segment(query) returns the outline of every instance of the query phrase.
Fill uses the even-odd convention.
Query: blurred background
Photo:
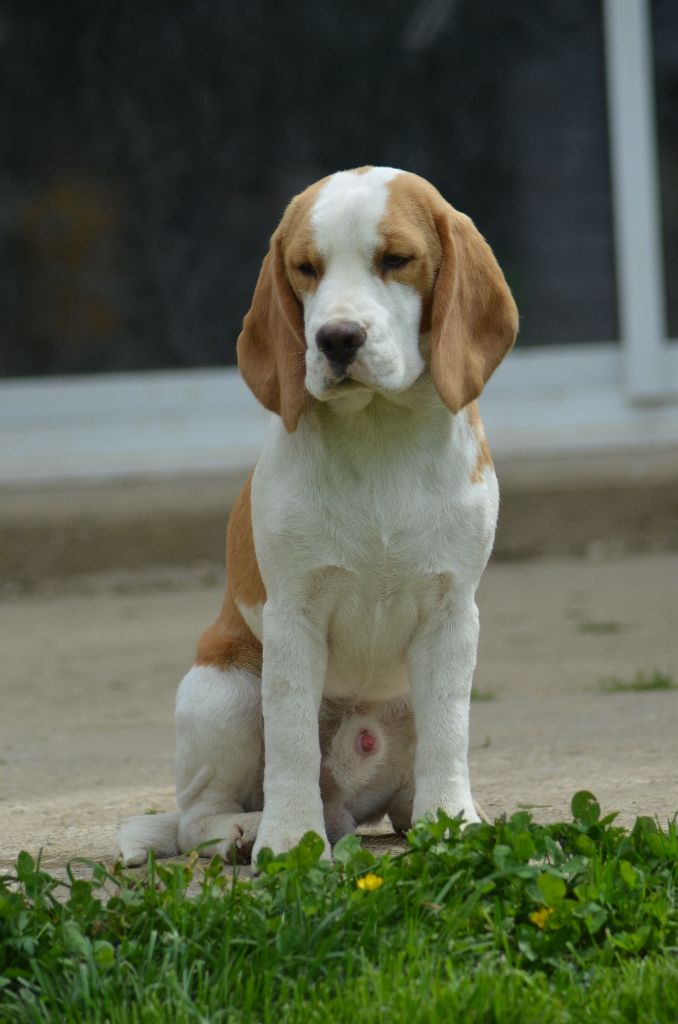
[[[197,367],[233,363],[235,340],[269,236],[290,196],[329,172],[367,162],[408,168],[432,180],[459,209],[471,211],[496,250],[524,315],[520,344],[527,346],[607,340],[618,337],[602,17],[591,0],[511,3],[455,0],[392,0],[387,7],[356,2],[234,3],[203,0],[186,4],[115,2],[96,4],[69,1],[56,6],[14,3],[2,18],[2,93],[4,101],[2,296],[7,332],[0,365],[5,376]],[[678,75],[669,47],[678,37],[676,4],[657,4],[661,99]],[[678,167],[667,162],[666,196],[678,192]]]
[[[269,235],[290,195],[333,170],[371,163],[404,167],[427,177],[459,208],[472,214],[495,249],[522,310],[521,347],[620,340],[616,263],[606,52],[610,47],[602,6],[591,0],[482,0],[391,0],[387,7],[348,0],[238,3],[198,0],[191,3],[73,2],[50,5],[29,2],[5,4],[0,23],[2,110],[2,224],[0,292],[4,319],[0,371],[6,377],[214,366],[234,363],[234,344]],[[660,164],[660,215],[667,326],[678,335],[678,10],[672,0],[632,4],[622,0],[608,5],[613,22],[639,6],[651,22],[652,47],[644,71],[658,113],[654,162]],[[622,55],[624,76],[638,72],[630,55]]]

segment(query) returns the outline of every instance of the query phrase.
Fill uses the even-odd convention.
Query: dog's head
[[[514,343],[518,325],[517,307],[491,250],[470,219],[450,206],[429,183],[414,174],[377,166],[334,174],[313,185],[292,200],[273,236],[238,343],[238,360],[242,375],[263,406],[281,415],[287,429],[292,432],[311,401],[339,402],[353,393],[393,395],[407,391],[428,368],[440,398],[455,413],[478,396],[488,378]]]

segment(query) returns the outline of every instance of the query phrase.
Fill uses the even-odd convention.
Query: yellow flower
[[[546,907],[530,913],[529,918],[536,926],[543,930],[554,911],[554,908]]]
[[[385,879],[370,872],[357,880],[356,884],[358,888],[364,891],[372,892],[378,889],[383,883]]]

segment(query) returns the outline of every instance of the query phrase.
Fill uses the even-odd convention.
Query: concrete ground
[[[625,825],[641,814],[667,819],[678,811],[678,690],[605,693],[600,681],[612,676],[629,681],[639,672],[664,671],[678,681],[678,553],[627,556],[601,561],[579,559],[492,563],[480,589],[481,643],[472,710],[471,768],[476,799],[491,816],[527,807],[543,822],[567,815],[571,795],[579,788],[593,789],[606,811],[618,810]],[[8,590],[0,607],[3,665],[0,683],[0,864],[8,865],[20,849],[44,850],[44,864],[57,867],[73,856],[109,858],[117,819],[128,814],[172,807],[173,699],[177,681],[190,663],[197,636],[218,612],[223,586],[211,571],[155,574],[130,573],[92,577],[26,595]]]

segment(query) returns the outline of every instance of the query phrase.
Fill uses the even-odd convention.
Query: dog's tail
[[[175,812],[141,815],[128,818],[121,824],[116,836],[116,842],[119,853],[125,866],[136,866],[146,862],[148,852],[152,850],[160,857],[174,856],[178,854],[178,831],[180,812]]]

